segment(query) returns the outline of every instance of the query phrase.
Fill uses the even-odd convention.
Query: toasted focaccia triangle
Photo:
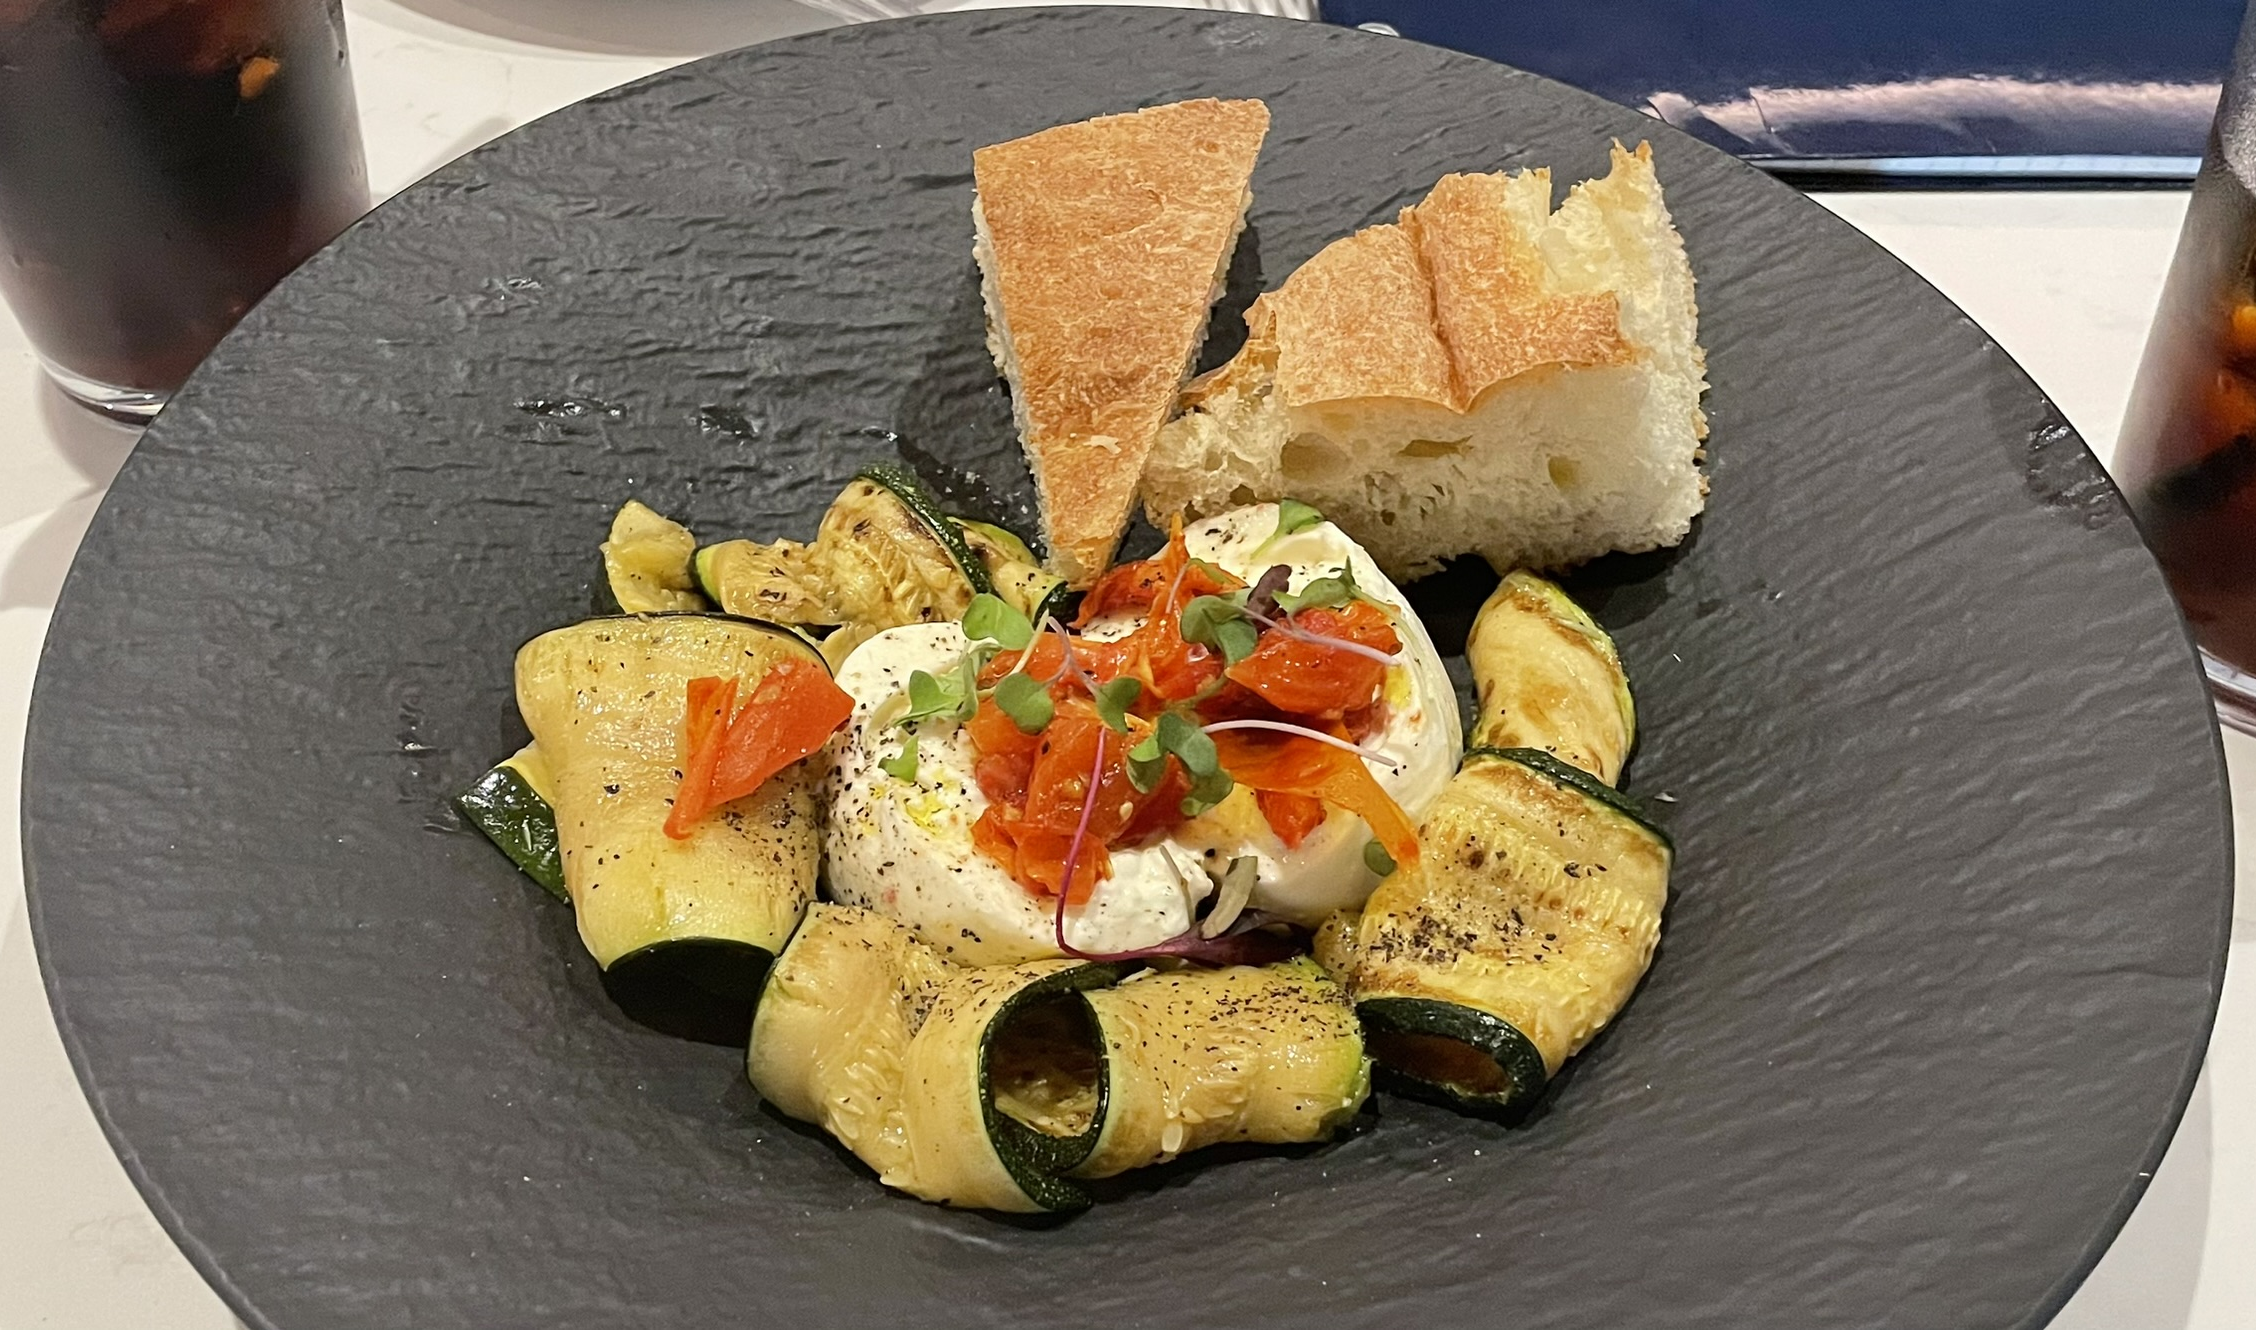
[[[1146,458],[1192,368],[1250,201],[1249,181],[1270,117],[1261,101],[1201,99],[1063,125],[974,152],[974,215],[991,350],[1011,389],[1018,429],[1037,487],[1052,569],[1082,588],[1104,570],[1128,521]]]

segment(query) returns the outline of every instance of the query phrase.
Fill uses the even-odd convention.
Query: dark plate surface
[[[2220,752],[2181,624],[2113,489],[2053,408],[1967,318],[1851,229],[1750,169],[1618,107],[1478,60],[1358,33],[1232,16],[1089,11],[955,16],[821,33],[698,63],[571,108],[445,169],[356,228],[262,305],[149,433],[97,519],[56,615],[32,713],[24,814],[35,926],[66,1043],[126,1164],[193,1259],[257,1327],[1022,1326],[2004,1327],[2040,1325],[2073,1288],[2131,1207],[2191,1088],[2221,976],[2230,873]],[[560,910],[450,816],[443,801],[520,740],[508,690],[513,646],[584,611],[595,548],[615,503],[634,494],[712,534],[799,535],[858,463],[902,452],[978,513],[1022,516],[1027,490],[982,340],[968,223],[970,149],[1052,123],[1194,94],[1261,95],[1274,110],[1239,281],[1270,286],[1331,237],[1391,214],[1447,170],[1548,163],[1565,182],[1600,170],[1609,136],[1649,137],[1698,272],[1712,379],[1714,503],[1684,555],[1600,569],[1582,587],[1620,637],[1648,730],[1630,782],[1669,821],[1681,850],[1665,943],[1643,994],[1516,1130],[1389,1098],[1363,1130],[1328,1148],[1172,1170],[1069,1224],[1031,1228],[890,1196],[818,1136],[761,1111],[730,1049],[655,1034],[609,1002]]]

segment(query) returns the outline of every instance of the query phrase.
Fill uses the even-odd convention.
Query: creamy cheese
[[[973,845],[970,827],[988,805],[973,776],[976,758],[968,734],[952,719],[896,725],[911,671],[946,675],[970,646],[957,624],[900,627],[875,635],[845,659],[837,683],[856,700],[853,718],[833,744],[825,880],[836,899],[892,913],[960,963],[992,964],[1057,955],[1053,899],[1036,899]],[[1110,876],[1066,916],[1066,937],[1080,951],[1112,952],[1152,945],[1184,932],[1230,860],[1252,854],[1259,864],[1251,907],[1307,924],[1361,903],[1377,882],[1362,860],[1370,835],[1361,818],[1336,810],[1296,848],[1287,849],[1269,828],[1249,790],[1239,788],[1222,804],[1151,845],[1113,850]],[[1386,724],[1364,746],[1394,763],[1369,762],[1374,777],[1415,821],[1439,795],[1462,755],[1462,737],[1456,701],[1438,654],[1402,595],[1353,541],[1327,522],[1272,542],[1278,509],[1260,503],[1196,523],[1184,531],[1188,551],[1250,582],[1272,564],[1289,565],[1292,591],[1346,566],[1363,592],[1391,609],[1403,645],[1402,662],[1388,669]],[[880,768],[913,732],[918,742],[916,779],[903,781]],[[1130,616],[1091,626],[1092,636],[1122,635],[1139,621]]]

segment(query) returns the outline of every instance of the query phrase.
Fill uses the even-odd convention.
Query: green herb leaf
[[[992,695],[996,705],[1026,734],[1036,734],[1046,728],[1054,716],[1054,703],[1046,688],[1036,680],[1024,674],[1010,674],[998,683]]]
[[[1179,616],[1178,629],[1185,642],[1209,646],[1222,654],[1227,664],[1234,664],[1251,655],[1258,644],[1259,629],[1234,599],[1212,595],[1201,595],[1187,604]]]
[[[877,765],[886,773],[900,780],[914,782],[917,777],[917,759],[918,741],[914,734],[908,736],[900,752],[893,758],[881,760]]]
[[[974,640],[992,640],[1005,650],[1020,651],[1030,645],[1035,630],[1026,616],[995,595],[981,593],[973,597],[963,617],[962,625],[966,636]]]
[[[1141,682],[1132,676],[1122,676],[1097,687],[1093,695],[1095,707],[1103,724],[1120,733],[1127,733],[1126,712],[1139,700],[1142,690]]]
[[[1289,613],[1306,609],[1335,608],[1346,605],[1359,594],[1350,569],[1344,566],[1332,574],[1311,580],[1297,593],[1280,592],[1275,598],[1279,607]]]
[[[1324,520],[1323,515],[1314,507],[1294,499],[1286,498],[1279,501],[1279,518],[1277,527],[1270,540],[1275,540],[1288,536]]]
[[[1182,802],[1181,809],[1185,816],[1196,817],[1220,804],[1235,788],[1234,780],[1227,773],[1217,768],[1213,773],[1193,779],[1191,791]]]
[[[1170,709],[1159,716],[1153,731],[1128,752],[1128,770],[1131,782],[1139,792],[1149,793],[1161,783],[1169,756],[1181,762],[1191,781],[1191,791],[1181,804],[1185,816],[1196,816],[1219,804],[1234,788],[1234,780],[1221,768],[1217,747],[1199,724],[1179,710]]]
[[[968,655],[943,679],[922,670],[913,671],[908,682],[908,711],[895,723],[905,724],[932,718],[969,719],[977,704],[976,680],[977,664],[975,656]]]
[[[1374,839],[1366,844],[1363,853],[1364,864],[1374,873],[1383,878],[1397,871],[1397,864],[1378,840]]]
[[[1161,745],[1156,730],[1130,749],[1127,758],[1127,772],[1132,786],[1140,793],[1149,793],[1155,789],[1164,775],[1168,755]]]
[[[1220,803],[1234,789],[1234,781],[1221,767],[1217,748],[1212,739],[1196,722],[1175,711],[1169,711],[1160,717],[1155,733],[1162,747],[1181,761],[1192,782],[1191,791],[1181,804],[1185,816],[1197,816]]]

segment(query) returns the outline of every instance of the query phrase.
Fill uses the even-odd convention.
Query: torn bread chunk
[[[1107,565],[1130,516],[1146,458],[1190,374],[1250,201],[1249,180],[1269,119],[1262,102],[1202,99],[1060,126],[974,152],[976,255],[982,274],[990,351],[1010,386],[1018,430],[1036,484],[1051,568],[1075,587],[1087,587]]]
[[[1447,176],[1394,224],[1373,227],[1333,242],[1248,310],[1248,340],[1236,358],[1188,387],[1182,416],[1164,430],[1143,474],[1142,495],[1154,523],[1287,496],[1316,505],[1400,580],[1431,572],[1450,556],[1477,551],[1498,569],[1565,567],[1611,551],[1642,551],[1680,543],[1705,502],[1700,399],[1705,385],[1691,270],[1644,145],[1632,153],[1615,145],[1609,175],[1577,185],[1555,212],[1548,171]]]

